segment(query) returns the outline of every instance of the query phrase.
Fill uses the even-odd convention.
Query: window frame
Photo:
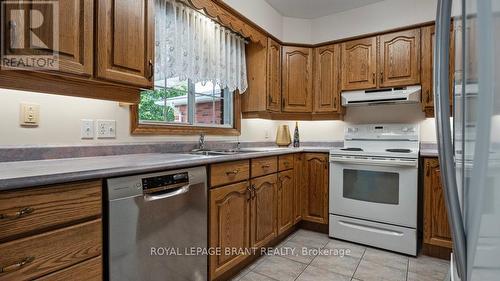
[[[161,124],[145,123],[141,123],[139,119],[139,107],[137,103],[130,106],[131,122],[131,134],[134,135],[197,135],[202,133],[208,135],[237,136],[241,135],[241,96],[239,91],[233,91],[233,127],[211,126],[205,126],[186,124],[181,124],[167,123]]]

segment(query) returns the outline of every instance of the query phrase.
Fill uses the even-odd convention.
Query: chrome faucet
[[[199,147],[197,148],[202,151],[205,150],[205,137],[204,133],[201,133],[200,136],[198,144]]]

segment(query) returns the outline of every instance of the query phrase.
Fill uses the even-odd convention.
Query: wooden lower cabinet
[[[299,153],[294,155],[294,178],[295,182],[294,187],[294,205],[293,203],[294,223],[299,223],[302,218],[302,206],[303,190],[305,190],[304,185],[305,181],[304,180],[304,153]]]
[[[424,254],[448,259],[452,248],[452,239],[448,219],[440,173],[440,170],[438,158],[425,158],[423,162],[424,169],[423,180],[424,189],[423,194],[424,213],[423,216],[423,241],[424,245],[423,248]]]
[[[210,255],[210,275],[212,280],[218,278],[219,276],[243,261],[247,257],[244,255],[226,255],[225,248],[250,248],[250,215],[251,197],[252,193],[248,181],[243,182],[210,190],[210,248],[219,248],[221,251],[220,255]]]
[[[7,280],[33,280],[39,278],[43,280],[102,280],[102,230],[101,209],[102,199],[101,192],[102,186],[100,181],[90,181],[0,192],[0,281]]]
[[[251,203],[251,217],[252,221],[251,226],[251,241],[252,246],[258,248],[264,246],[277,236],[277,174],[272,174],[264,177],[256,178],[251,180],[251,184],[253,191]]]
[[[328,154],[322,153],[305,153],[303,165],[304,173],[303,178],[305,183],[302,201],[303,206],[302,219],[306,221],[324,224],[328,224],[328,192],[329,170],[329,161]]]
[[[278,173],[278,190],[277,194],[278,204],[277,220],[278,226],[278,235],[284,233],[294,225],[294,211],[293,207],[294,201],[295,184],[294,171],[292,170],[289,170]]]

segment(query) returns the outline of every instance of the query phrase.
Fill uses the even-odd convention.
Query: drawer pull
[[[35,257],[26,257],[21,261],[14,264],[5,266],[0,268],[0,274],[5,273],[13,272],[18,270],[22,268],[24,266],[34,261],[35,259]]]
[[[262,164],[261,168],[266,169],[271,167],[271,165],[267,164],[263,165]]]
[[[239,171],[237,168],[236,170],[228,171],[226,171],[226,174],[227,176],[231,175],[235,175],[239,173]]]
[[[9,219],[17,219],[25,216],[30,214],[34,212],[34,209],[30,207],[25,207],[13,214],[0,214],[0,220]]]

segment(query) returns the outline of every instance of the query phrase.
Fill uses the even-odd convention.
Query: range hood
[[[411,86],[395,88],[378,89],[368,90],[348,91],[342,92],[342,106],[348,107],[351,106],[376,105],[383,104],[412,103],[416,103],[420,102],[421,85]]]

